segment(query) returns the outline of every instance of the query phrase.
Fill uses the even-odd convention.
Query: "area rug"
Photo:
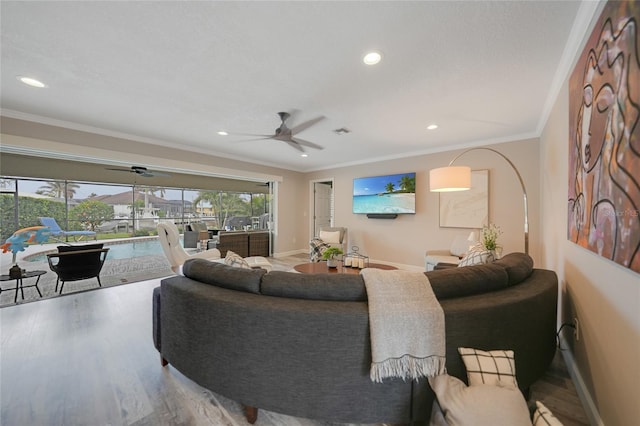
[[[19,289],[17,300],[14,304],[15,292],[15,280],[1,282],[0,303],[0,308],[13,305],[38,301],[84,291],[89,291],[174,275],[164,255],[152,255],[127,259],[107,259],[100,274],[101,287],[99,287],[97,279],[93,278],[65,283],[62,295],[55,292],[57,275],[50,270],[47,261],[35,262],[21,262],[20,266],[29,271],[43,270],[48,272],[41,276],[38,284],[42,297],[38,293],[35,287],[24,287],[24,300]],[[23,285],[27,286],[35,283],[36,278],[23,279]]]

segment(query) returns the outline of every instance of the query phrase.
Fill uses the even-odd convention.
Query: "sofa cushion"
[[[531,425],[527,404],[521,392],[516,388],[481,384],[467,387],[459,378],[445,374],[429,378],[429,382],[437,397],[438,404],[442,408],[447,425],[505,425],[516,426],[520,425],[527,426]]]
[[[213,262],[205,259],[189,259],[184,263],[182,271],[186,277],[205,283],[220,287],[259,294],[260,292],[260,283],[262,276],[267,272],[262,269],[246,269],[234,267],[217,262]]]
[[[473,295],[502,289],[508,287],[509,283],[507,271],[501,266],[493,264],[486,264],[484,265],[478,265],[461,268],[456,267],[425,272],[432,286],[434,293],[439,300]]]
[[[262,277],[261,292],[264,295],[302,299],[336,301],[366,301],[367,297],[363,279],[360,275],[348,274],[305,274],[277,271],[271,271]]]
[[[509,285],[513,285],[522,282],[532,274],[534,262],[532,258],[527,254],[519,252],[514,252],[506,255],[493,263],[504,267],[507,272],[509,279]]]

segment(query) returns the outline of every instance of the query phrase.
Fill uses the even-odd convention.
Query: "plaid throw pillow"
[[[310,262],[318,262],[322,259],[322,255],[325,250],[330,246],[323,241],[319,238],[314,238],[309,242],[310,248]]]
[[[224,263],[227,265],[247,269],[251,269],[250,265],[248,264],[246,260],[236,253],[230,250],[228,250],[226,255]]]
[[[514,352],[510,350],[497,350],[488,352],[475,349],[459,347],[458,350],[466,367],[468,380],[470,386],[483,384],[496,385],[499,383],[511,387],[517,388],[517,384],[515,367]]]
[[[458,266],[459,267],[469,266],[479,264],[484,264],[492,262],[495,260],[494,253],[488,250],[480,243],[478,243],[470,248],[469,250],[459,263]]]
[[[536,410],[533,416],[533,426],[562,426],[562,423],[552,414],[550,410],[539,401],[536,401]]]

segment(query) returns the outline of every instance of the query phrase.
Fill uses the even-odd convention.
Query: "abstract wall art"
[[[638,24],[640,20],[640,1],[609,1],[605,6],[570,77],[569,86],[569,150],[568,239],[577,244],[640,274],[640,68]]]

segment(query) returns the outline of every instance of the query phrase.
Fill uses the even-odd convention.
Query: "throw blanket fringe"
[[[423,273],[395,270],[391,271],[368,268],[361,272],[365,282],[368,298],[372,360],[370,375],[372,381],[381,383],[384,378],[398,377],[404,380],[437,375],[445,372],[445,346],[444,313],[432,290],[428,279]]]
[[[426,358],[416,358],[410,355],[406,355],[400,358],[387,359],[382,362],[372,362],[370,373],[371,380],[378,383],[382,383],[384,378],[397,377],[401,378],[406,381],[407,379],[416,380],[422,377],[429,377],[434,376],[434,372],[441,375],[445,370],[445,358],[440,356],[434,356]]]

